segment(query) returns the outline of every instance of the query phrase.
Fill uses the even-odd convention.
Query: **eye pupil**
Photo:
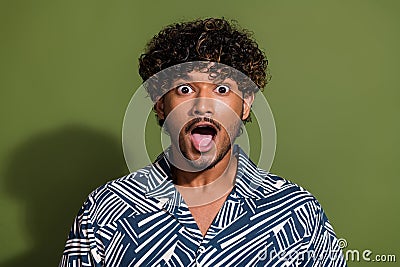
[[[226,86],[219,86],[218,91],[219,93],[223,94],[227,92],[228,90]]]
[[[185,94],[189,92],[189,88],[187,86],[184,86],[184,88],[183,86],[181,90],[183,94],[184,92]]]

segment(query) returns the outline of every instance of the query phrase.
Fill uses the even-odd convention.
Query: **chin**
[[[180,150],[182,154],[188,161],[193,168],[198,169],[204,169],[206,168],[214,162],[217,158],[217,151],[214,149],[211,150],[203,153],[198,151],[190,145],[186,147],[187,148],[181,146],[181,150]]]
[[[230,150],[231,146],[229,142],[228,144],[218,149],[212,149],[212,150],[205,153],[201,153],[197,151],[194,149],[189,149],[194,152],[188,153],[184,150],[181,150],[182,153],[184,157],[188,160],[191,167],[197,170],[201,171],[211,169],[221,161],[227,154]]]
[[[196,170],[202,171],[213,167],[216,165],[212,163],[215,162],[211,159],[198,158],[200,159],[190,161],[191,166]]]

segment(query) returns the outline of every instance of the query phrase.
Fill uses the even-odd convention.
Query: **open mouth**
[[[215,137],[217,133],[217,129],[212,125],[210,124],[201,124],[203,125],[198,125],[193,128],[190,133],[191,135],[191,141],[194,147],[194,148],[200,152],[206,152],[212,149]]]

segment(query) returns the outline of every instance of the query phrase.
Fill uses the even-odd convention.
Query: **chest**
[[[304,232],[301,224],[295,224],[300,220],[288,218],[277,226],[275,217],[261,209],[256,215],[251,212],[250,203],[242,201],[237,203],[229,200],[221,199],[212,203],[195,207],[184,208],[175,212],[173,218],[169,212],[161,210],[159,212],[141,216],[133,216],[120,221],[115,230],[108,227],[103,230],[101,235],[102,239],[111,238],[105,241],[106,266],[136,266],[147,265],[153,266],[157,265],[192,266],[196,264],[200,266],[213,266],[217,265],[224,266],[269,266],[268,261],[272,260],[269,256],[288,249],[293,249],[296,244],[302,245],[297,238],[301,238]],[[199,231],[194,231],[194,222],[205,238],[201,238]],[[290,234],[291,229],[296,229],[296,235]],[[291,240],[281,239],[286,236],[291,236]],[[118,265],[112,259],[121,259]],[[177,258],[181,264],[175,264]],[[210,225],[216,226],[210,229]],[[242,249],[246,247],[246,252]]]
[[[212,223],[225,201],[227,196],[225,196],[211,203],[204,205],[196,207],[189,207],[189,209],[195,221],[203,236],[205,236],[209,227],[210,227]]]

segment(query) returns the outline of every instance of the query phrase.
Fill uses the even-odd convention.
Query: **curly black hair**
[[[147,91],[154,102],[168,90],[171,81],[168,81],[167,75],[163,75],[163,78],[158,77],[154,79],[154,75],[162,71],[178,64],[189,62],[195,62],[198,64],[189,64],[183,70],[179,68],[178,72],[187,73],[194,70],[200,70],[207,68],[211,76],[216,73],[221,73],[221,67],[217,71],[215,66],[210,68],[209,62],[222,63],[218,65],[226,65],[235,69],[251,79],[253,86],[248,86],[249,82],[236,80],[238,76],[230,70],[224,75],[230,77],[238,82],[239,89],[244,94],[251,92],[256,92],[258,88],[263,89],[270,79],[270,76],[267,68],[268,61],[263,51],[259,49],[258,45],[252,38],[252,33],[244,29],[239,29],[235,21],[230,22],[223,18],[207,18],[186,22],[173,24],[166,27],[153,37],[147,45],[144,52],[139,59],[139,73],[144,82],[151,78],[157,81],[158,86],[145,86]],[[177,68],[172,73],[177,73]]]

